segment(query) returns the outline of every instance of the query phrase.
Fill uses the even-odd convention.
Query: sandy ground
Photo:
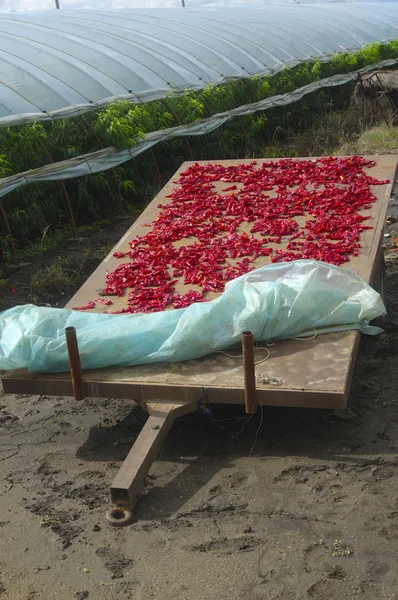
[[[363,339],[353,383],[349,411],[343,412],[268,408],[251,419],[242,430],[241,409],[216,408],[213,422],[199,413],[178,420],[151,471],[146,490],[136,509],[134,523],[126,529],[112,529],[103,518],[109,505],[108,486],[146,419],[145,414],[132,403],[115,399],[76,401],[60,397],[0,395],[0,600],[150,600],[258,600],[346,599],[387,600],[398,598],[398,391],[398,262],[393,251],[387,255],[388,313],[387,331],[376,338]],[[14,275],[14,284],[24,280],[24,274]]]

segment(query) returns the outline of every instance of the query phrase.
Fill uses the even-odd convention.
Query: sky
[[[61,8],[69,8],[74,9],[79,8],[102,9],[141,8],[150,8],[161,7],[165,8],[176,7],[181,7],[181,0],[60,0],[60,4]],[[186,7],[227,6],[248,5],[253,4],[257,5],[272,4],[293,4],[298,0],[185,0]],[[9,12],[29,10],[55,9],[55,0],[0,0],[0,12]],[[317,3],[330,2],[334,0],[299,0],[300,3]],[[352,0],[340,0],[343,2]]]

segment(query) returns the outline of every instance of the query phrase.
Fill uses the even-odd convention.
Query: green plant
[[[351,420],[356,419],[358,415],[351,410],[353,409],[348,408],[344,410],[334,410],[334,416],[342,420]]]
[[[57,263],[52,263],[51,265],[40,268],[32,275],[30,283],[30,294],[35,297],[38,298],[49,296],[50,298],[56,292],[65,293],[70,290],[74,282],[74,275],[67,272],[61,264]]]
[[[336,539],[333,544],[331,554],[332,557],[347,557],[351,555],[352,555],[352,550],[348,547],[344,547],[343,544],[342,540],[340,540]]]
[[[382,402],[383,406],[386,407],[398,407],[398,398],[391,398]]]

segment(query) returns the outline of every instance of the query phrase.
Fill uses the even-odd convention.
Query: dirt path
[[[199,413],[177,421],[151,474],[146,491],[136,510],[134,525],[120,531],[107,526],[103,516],[109,505],[108,486],[145,420],[145,414],[133,405],[116,399],[76,401],[59,397],[15,396],[0,394],[0,600],[152,600],[274,600],[333,599],[390,600],[398,598],[396,557],[398,550],[398,264],[393,253],[388,253],[388,296],[389,316],[386,334],[363,340],[351,394],[350,411],[340,412],[266,408],[261,429],[259,414],[242,428],[242,421],[218,421],[231,417],[242,417],[240,410],[215,410],[213,423]]]

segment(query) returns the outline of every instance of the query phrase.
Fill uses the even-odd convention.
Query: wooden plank
[[[145,409],[148,402],[160,399],[165,402],[199,402],[205,389],[207,400],[210,404],[244,404],[243,377],[243,369],[240,365],[236,370],[241,370],[242,384],[238,387],[227,386],[224,380],[222,386],[218,385],[216,380],[212,385],[206,386],[204,381],[191,386],[187,383],[179,385],[145,384],[135,381],[133,377],[124,382],[117,378],[117,372],[112,371],[115,379],[98,381],[98,372],[94,372],[94,380],[85,379],[85,396],[90,397],[115,397],[128,400],[133,399]],[[282,386],[278,387],[268,386],[257,384],[257,399],[264,406],[308,407],[341,409],[346,405],[347,395],[342,387],[338,392],[325,389],[312,390],[307,388],[288,389]],[[72,387],[69,375],[37,375],[31,374],[26,371],[16,371],[7,373],[3,381],[3,385],[5,393],[57,395],[72,396]]]
[[[143,491],[146,477],[152,464],[156,458],[161,447],[176,418],[193,411],[198,408],[198,403],[174,404],[148,404],[148,411],[150,415],[138,437],[120,468],[111,486],[111,497],[114,504],[124,506],[133,509],[139,496]]]
[[[151,416],[149,417],[112,483],[110,488],[112,502],[117,505],[126,506],[133,509],[137,501],[138,497],[142,492],[144,488],[144,483],[150,468],[156,457],[165,439],[173,424],[174,420],[169,413],[165,412],[162,416]]]
[[[283,380],[283,385],[279,388],[258,385],[258,400],[265,405],[341,408],[346,404],[360,337],[358,332],[352,331],[320,336],[311,341],[279,340],[271,349],[270,359],[257,367],[257,371]],[[204,387],[208,389],[209,402],[232,403],[243,403],[243,373],[241,360],[228,358],[220,353],[198,360],[179,363],[147,365],[138,367],[102,369],[84,372],[86,396],[105,397],[133,398],[140,403],[161,398],[166,402],[177,401],[197,401]],[[377,200],[370,211],[364,211],[372,216],[368,223],[375,228],[362,233],[360,254],[344,265],[357,271],[365,281],[372,283],[376,268],[376,260],[381,246],[388,203],[396,176],[397,158],[393,156],[365,157],[377,161],[377,166],[369,171],[377,179],[390,179],[391,184],[373,187]],[[177,173],[130,228],[106,258],[68,304],[68,307],[84,304],[95,297],[105,284],[105,269],[113,270],[121,262],[112,256],[114,251],[126,251],[130,240],[149,231],[143,226],[155,219],[158,211],[157,204],[171,202],[166,197],[170,192],[179,173],[185,170],[192,163],[184,163]],[[69,395],[73,394],[69,374],[46,375],[42,374],[31,374],[21,370],[7,373],[2,380],[5,392]],[[243,164],[250,160],[217,161],[225,165]],[[269,262],[269,257],[261,257],[255,266],[261,266]],[[182,294],[187,288],[179,283],[176,290]],[[123,305],[116,304],[115,309]]]

